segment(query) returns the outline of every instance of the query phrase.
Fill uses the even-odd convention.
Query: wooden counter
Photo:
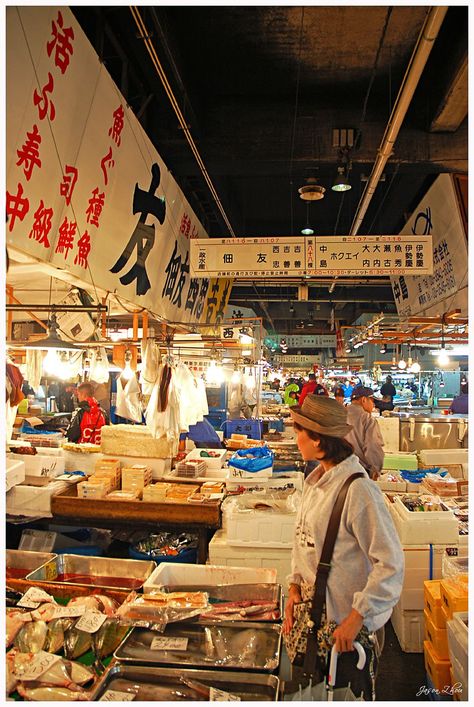
[[[72,486],[53,496],[51,500],[51,512],[54,520],[76,525],[85,521],[91,526],[99,527],[126,526],[133,528],[141,527],[152,528],[155,532],[158,525],[180,527],[180,529],[197,532],[199,539],[198,562],[203,563],[207,560],[208,530],[220,529],[222,520],[220,501],[206,504],[165,502],[157,503],[152,502],[78,498],[76,486]]]

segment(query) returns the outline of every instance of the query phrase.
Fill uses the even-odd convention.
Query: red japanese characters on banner
[[[48,240],[48,236],[51,230],[52,224],[53,211],[52,208],[45,208],[42,199],[38,208],[34,215],[35,220],[32,229],[29,234],[29,238],[32,238],[39,243],[44,245],[45,248],[49,248],[50,244]]]
[[[74,38],[74,32],[72,28],[64,28],[62,13],[58,11],[57,25],[55,21],[52,22],[52,33],[53,39],[47,43],[47,53],[50,58],[54,49],[54,60],[55,66],[59,68],[63,75],[69,66],[70,57],[73,53],[73,47],[71,42]]]
[[[122,104],[114,111],[113,115],[114,121],[112,127],[109,129],[108,134],[119,148],[120,147],[121,141],[121,135],[124,125],[124,114]]]
[[[199,234],[196,226],[192,222],[190,218],[187,213],[184,213],[181,220],[180,229],[180,233],[184,235],[187,238],[197,238]]]
[[[35,165],[41,168],[41,160],[39,156],[39,146],[41,142],[41,137],[37,125],[34,125],[32,131],[27,133],[27,139],[19,151],[17,149],[17,154],[19,158],[16,164],[20,166],[24,165],[24,174],[28,182],[31,177],[33,169]]]
[[[89,200],[89,206],[86,212],[86,217],[88,223],[97,227],[99,226],[99,219],[104,205],[105,199],[105,192],[99,193],[99,189],[96,187],[92,192],[92,196]]]
[[[11,232],[15,225],[16,217],[22,222],[29,210],[29,201],[27,197],[23,198],[23,194],[24,190],[20,182],[17,186],[17,195],[10,194],[7,190],[6,195],[6,208],[7,216],[9,219],[9,231]]]
[[[64,220],[59,228],[59,236],[55,251],[57,253],[64,254],[65,259],[67,259],[69,252],[74,246],[74,238],[77,229],[77,225],[74,221],[69,222],[66,216]]]
[[[70,165],[65,165],[65,172],[63,175],[63,180],[60,185],[60,194],[65,197],[65,202],[68,207],[71,202],[72,195],[78,178],[78,171],[75,167]]]

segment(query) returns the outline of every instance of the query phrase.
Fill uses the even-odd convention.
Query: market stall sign
[[[210,323],[223,319],[232,283],[192,277],[190,271],[189,244],[192,238],[204,239],[207,233],[75,19],[69,7],[13,6],[7,8],[7,91],[6,176],[7,246],[20,256],[25,254],[54,267],[58,276],[90,291],[96,287],[114,293],[128,302],[147,309],[170,321]]]
[[[468,299],[468,264],[467,241],[455,189],[451,175],[443,174],[438,177],[414,211],[412,216],[403,228],[402,233],[427,234],[432,237],[433,270],[431,275],[410,277],[401,274],[391,278],[393,292],[398,314],[403,317],[422,313],[428,316],[440,314],[439,303],[448,300],[445,311],[459,308],[463,314],[467,315]]]
[[[315,356],[307,355],[297,354],[295,355],[276,355],[274,358],[275,362],[283,366],[312,365],[316,363],[321,363],[321,355],[313,355]]]
[[[339,277],[361,275],[379,276],[398,275],[407,273],[430,274],[433,270],[431,236],[399,235],[330,236],[281,238],[196,239],[190,243],[190,264],[192,277],[202,278],[211,276],[241,278],[263,278],[281,276],[335,276]]]
[[[293,335],[285,336],[275,335],[270,338],[279,347],[283,339],[289,348],[304,349],[309,348],[313,349],[332,348],[336,348],[336,335]]]

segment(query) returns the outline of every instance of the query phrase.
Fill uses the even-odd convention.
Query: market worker
[[[316,374],[312,373],[308,377],[308,382],[304,385],[300,395],[298,401],[299,406],[301,406],[306,396],[309,394],[321,395],[328,396],[328,392],[324,386],[317,382]]]
[[[296,520],[288,594],[283,625],[283,635],[288,634],[295,620],[294,605],[312,598],[318,565],[330,517],[342,484],[355,473],[361,474],[348,488],[329,569],[326,590],[326,609],[317,638],[323,665],[333,642],[339,654],[337,666],[336,687],[342,687],[350,683],[356,697],[363,691],[365,700],[371,701],[374,690],[374,677],[383,642],[384,627],[401,595],[404,570],[404,556],[394,525],[379,488],[371,482],[346,439],[351,429],[347,421],[347,409],[333,399],[309,394],[301,407],[290,409],[296,431],[298,447],[305,461],[317,460],[318,465],[305,480],[301,505]],[[360,671],[356,668],[357,654],[353,649],[353,640],[359,641],[367,654],[366,666]],[[367,635],[374,634],[374,643]],[[299,677],[293,673],[295,683]],[[321,681],[313,677],[313,683]]]
[[[351,403],[347,408],[347,422],[353,427],[345,438],[352,446],[355,454],[359,457],[359,461],[369,474],[372,479],[377,479],[382,469],[384,460],[383,439],[377,422],[371,414],[375,407],[374,398],[374,392],[370,387],[358,386],[353,391],[351,397]]]
[[[106,423],[106,419],[104,414],[93,394],[94,392],[93,387],[89,382],[84,382],[79,385],[76,392],[78,403],[78,409],[74,412],[69,425],[65,433],[65,435],[69,442],[78,443],[85,443],[100,444],[101,429]]]
[[[460,391],[460,395],[454,398],[451,404],[450,409],[452,413],[459,414],[468,414],[468,402],[469,398],[468,393],[468,387],[467,382],[462,386]]]
[[[299,386],[295,382],[294,378],[289,378],[288,382],[284,390],[284,403],[288,405],[294,405],[293,398],[290,398],[290,393],[293,392],[299,393]]]
[[[341,386],[337,386],[334,391],[334,397],[337,402],[344,406],[345,395],[344,388]]]
[[[389,375],[387,375],[385,383],[381,386],[380,393],[384,398],[389,397],[391,400],[386,402],[393,402],[393,398],[395,397],[396,393],[396,389],[392,382],[392,377]]]

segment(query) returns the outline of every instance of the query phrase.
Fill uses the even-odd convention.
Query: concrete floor
[[[396,636],[390,622],[385,626],[385,645],[379,667],[376,684],[376,693],[377,701],[427,701],[427,696],[416,696],[421,687],[426,685],[426,679],[423,653],[405,653],[401,650]]]

